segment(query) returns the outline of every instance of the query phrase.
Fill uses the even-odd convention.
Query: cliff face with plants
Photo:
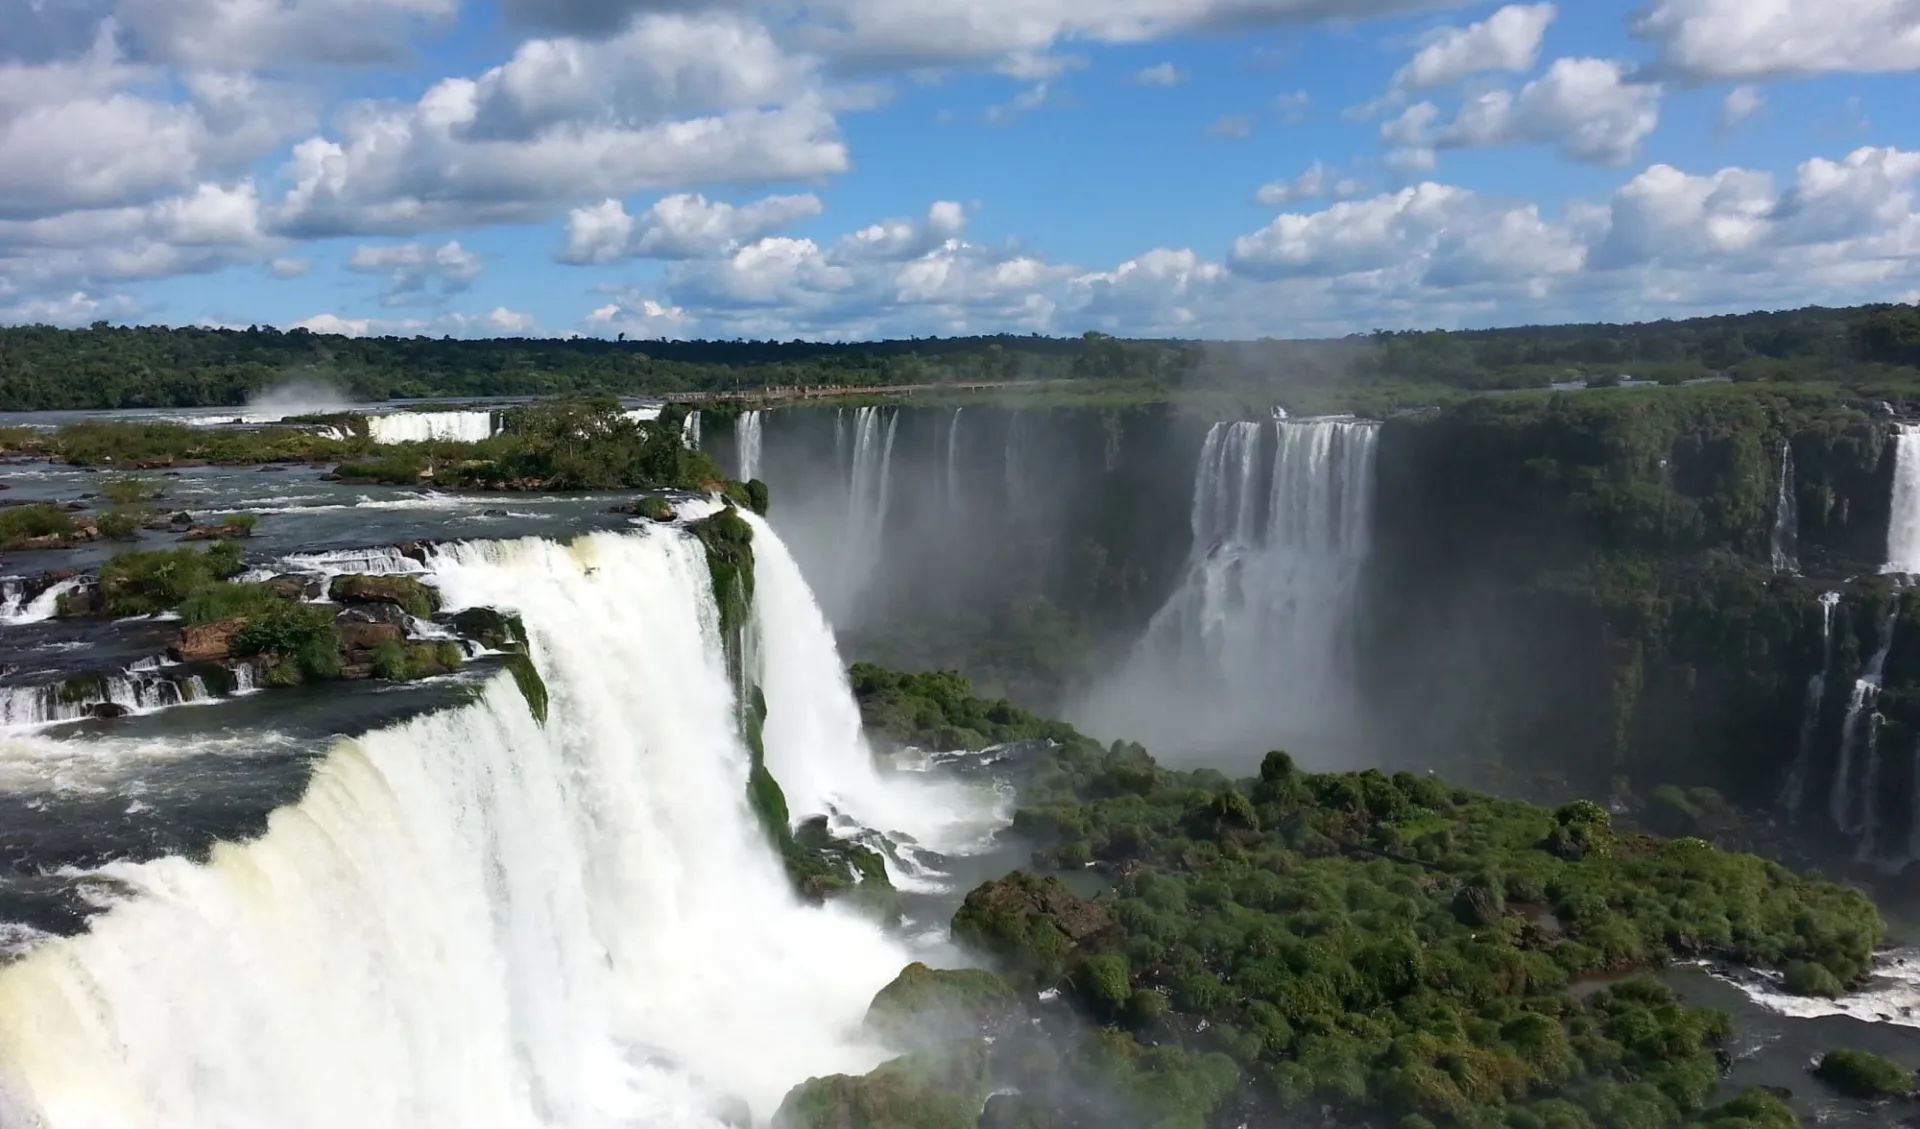
[[[1492,399],[1387,422],[1380,441],[1376,538],[1361,625],[1364,683],[1383,744],[1421,762],[1533,778],[1542,788],[1649,797],[1659,788],[1658,813],[1679,825],[1711,818],[1715,796],[1684,791],[1708,787],[1744,805],[1789,813],[1860,842],[1869,822],[1879,822],[1876,857],[1905,858],[1911,798],[1912,720],[1920,720],[1920,637],[1902,630],[1914,607],[1880,571],[1886,559],[1897,452],[1886,408],[1816,393],[1694,389]],[[1855,691],[1884,650],[1883,686]]]

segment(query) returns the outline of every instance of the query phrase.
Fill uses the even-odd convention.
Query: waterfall
[[[763,413],[759,410],[748,410],[740,416],[736,424],[736,479],[744,482],[759,478],[763,437]]]
[[[0,1120],[41,1129],[416,1129],[421,1126],[521,1129],[721,1128],[725,1095],[741,1097],[764,1122],[790,1086],[813,1075],[865,1072],[887,1056],[857,1037],[867,1001],[912,957],[865,920],[798,902],[744,800],[747,766],[702,550],[679,530],[651,527],[559,544],[533,539],[452,547],[432,567],[449,607],[486,603],[518,609],[552,700],[547,723],[538,724],[510,678],[496,675],[473,702],[340,742],[319,765],[302,801],[275,812],[260,839],[217,847],[204,866],[179,858],[104,867],[130,894],[78,937],[44,943],[0,974]]]
[[[1775,520],[1770,541],[1772,567],[1779,573],[1795,573],[1799,571],[1798,556],[1798,514],[1793,455],[1790,441],[1783,441],[1782,447],[1780,484],[1776,505]]]
[[[782,785],[794,820],[821,814],[949,855],[979,848],[988,834],[1006,821],[996,796],[955,782],[929,779],[918,774],[881,771],[868,744],[831,627],[808,588],[798,564],[770,526],[756,515],[742,514],[754,529],[755,589],[753,613],[757,652],[754,676],[767,700],[768,715],[763,735],[767,766]],[[917,875],[895,869],[895,878],[910,881]]]
[[[945,492],[949,510],[957,511],[959,504],[958,431],[963,408],[955,408],[949,424],[946,448],[945,483]]]
[[[1892,438],[1895,462],[1888,535],[1887,557],[1882,573],[1920,574],[1920,424],[1898,424]]]
[[[59,598],[73,591],[87,582],[82,578],[71,578],[59,581],[49,586],[31,600],[24,600],[24,582],[9,577],[6,584],[4,603],[0,603],[0,624],[25,624],[45,621],[57,615]]]
[[[897,411],[885,413],[878,407],[855,408],[849,476],[847,536],[842,574],[839,579],[847,596],[857,593],[880,557],[891,486],[891,460],[899,418]]]
[[[368,435],[373,441],[380,444],[435,441],[477,442],[490,438],[496,431],[496,415],[490,411],[402,412],[367,416]]]
[[[1866,827],[1866,817],[1856,824],[1852,817],[1857,798],[1870,808],[1872,804],[1872,780],[1870,776],[1857,796],[1854,788],[1853,771],[1859,724],[1863,714],[1868,715],[1868,744],[1869,764],[1877,753],[1878,718],[1872,711],[1877,701],[1885,664],[1892,646],[1898,606],[1884,622],[1877,648],[1871,655],[1855,682],[1843,722],[1839,759],[1829,802],[1829,811],[1835,827],[1844,834],[1854,834]]]
[[[1832,659],[1832,630],[1834,611],[1840,600],[1840,592],[1830,591],[1821,594],[1818,599],[1821,611],[1822,660],[1818,671],[1809,677],[1805,692],[1796,759],[1790,769],[1780,802],[1790,819],[1797,819],[1803,802],[1807,775],[1811,769],[1827,681]]]
[[[685,446],[690,449],[699,449],[702,441],[701,419],[699,411],[690,411],[683,417],[682,426],[682,439]]]
[[[1157,751],[1205,750],[1250,755],[1282,739],[1332,745],[1350,733],[1355,721],[1350,629],[1369,545],[1378,423],[1342,417],[1214,425],[1201,448],[1190,522],[1194,542],[1183,583],[1154,617],[1121,674],[1093,694],[1083,712],[1089,725],[1112,735],[1136,734]],[[1271,429],[1275,448],[1262,476],[1264,438]]]

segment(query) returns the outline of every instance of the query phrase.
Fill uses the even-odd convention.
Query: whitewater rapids
[[[258,841],[219,846],[206,866],[175,858],[105,868],[131,892],[83,935],[45,943],[0,972],[0,1126],[30,1129],[719,1129],[731,1098],[744,1099],[763,1123],[791,1086],[813,1075],[870,1070],[889,1054],[859,1037],[869,999],[914,957],[864,919],[797,902],[743,798],[748,770],[702,549],[682,532],[657,528],[585,537],[568,546],[536,539],[454,546],[433,567],[449,607],[488,604],[519,609],[552,701],[543,727],[508,676],[492,678],[474,702],[337,744],[297,805],[278,810]]]

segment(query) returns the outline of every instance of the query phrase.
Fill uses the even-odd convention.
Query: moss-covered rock
[[[812,1079],[791,1090],[772,1119],[772,1129],[975,1129],[978,1113],[987,1095],[985,1054],[977,1052],[964,1054],[916,1054],[896,1059],[861,1077],[838,1075]]]
[[[1914,1091],[1914,1072],[1903,1068],[1883,1057],[1864,1050],[1841,1048],[1826,1052],[1812,1070],[1816,1077],[1836,1090],[1851,1097],[1866,1099],[1911,1095]]]
[[[507,655],[503,664],[523,696],[533,717],[543,725],[547,720],[549,711],[549,697],[546,685],[531,657],[522,650]]]
[[[487,607],[473,607],[460,610],[450,617],[449,622],[454,631],[488,649],[502,651],[525,647],[525,627],[519,616]]]
[[[981,885],[969,893],[952,921],[953,938],[1005,963],[1009,974],[1044,983],[1056,979],[1064,972],[1069,954],[1082,942],[1096,942],[1115,925],[1111,910],[1100,903],[1077,897],[1056,877],[1017,873]]]
[[[350,604],[385,604],[403,609],[410,615],[423,619],[430,618],[439,607],[440,599],[438,590],[411,576],[397,575],[344,575],[333,578],[328,589],[329,598],[337,603]]]
[[[867,1034],[888,1045],[902,1047],[942,1044],[993,1034],[1018,1017],[1022,1009],[1018,994],[1003,980],[991,972],[975,969],[937,970],[917,962],[908,966],[873,998],[865,1020]]]

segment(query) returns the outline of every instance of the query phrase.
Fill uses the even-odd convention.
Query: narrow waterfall
[[[1780,484],[1776,504],[1775,520],[1770,541],[1772,567],[1776,572],[1792,574],[1799,572],[1798,553],[1798,512],[1792,447],[1789,440],[1782,443]]]
[[[1878,698],[1884,667],[1893,642],[1898,608],[1886,618],[1878,643],[1854,684],[1842,727],[1839,758],[1829,801],[1829,813],[1836,828],[1844,834],[1853,835],[1865,829],[1867,817],[1863,810],[1857,820],[1855,809],[1863,803],[1871,805],[1871,777],[1863,787],[1856,788],[1853,765],[1859,744],[1861,722],[1865,719],[1868,759],[1870,764],[1877,751],[1878,717],[1873,710]]]
[[[1356,722],[1350,637],[1360,577],[1370,543],[1378,423],[1342,417],[1215,425],[1209,432],[1200,455],[1190,521],[1194,542],[1184,582],[1154,617],[1122,673],[1092,694],[1080,713],[1087,726],[1106,734],[1136,734],[1158,752],[1206,751],[1252,755],[1284,740],[1324,749],[1340,743]],[[1275,437],[1271,460],[1262,459],[1268,430]]]
[[[1781,806],[1791,820],[1797,820],[1803,804],[1806,780],[1812,766],[1828,676],[1831,667],[1833,642],[1832,631],[1834,611],[1840,600],[1840,592],[1830,591],[1821,594],[1818,600],[1821,610],[1822,659],[1818,671],[1810,676],[1806,687],[1796,758],[1790,770],[1780,801]]]
[[[432,563],[449,607],[489,603],[519,609],[551,698],[547,723],[537,722],[510,677],[493,677],[474,702],[337,743],[298,804],[275,812],[262,838],[218,847],[204,866],[179,858],[104,868],[129,894],[81,936],[46,942],[0,972],[0,1119],[11,1129],[421,1129],[719,1128],[740,1122],[728,1099],[744,1099],[762,1124],[790,1086],[812,1075],[867,1071],[887,1055],[857,1036],[867,1002],[912,956],[862,919],[798,903],[744,800],[747,769],[703,551],[680,531],[659,527],[559,544],[533,539],[452,547]]]
[[[847,536],[841,582],[848,593],[857,592],[879,560],[891,489],[891,461],[899,418],[898,411],[884,412],[875,406],[855,409],[852,430],[852,449],[849,471]]]
[[[949,510],[957,510],[959,506],[958,440],[960,421],[964,408],[955,408],[949,424],[945,456],[945,492]]]
[[[1892,437],[1895,461],[1886,560],[1881,572],[1896,574],[1920,574],[1920,424],[1899,424]]]
[[[9,578],[4,581],[4,600],[0,602],[0,624],[14,625],[40,622],[53,618],[57,612],[60,598],[80,587],[85,581],[79,577],[57,581],[29,600],[24,598],[25,582],[16,578]]]
[[[496,416],[491,411],[401,412],[367,416],[368,435],[375,443],[393,443],[439,441],[477,442],[491,437],[496,432]]]
[[[1000,797],[956,782],[930,780],[916,773],[881,771],[868,744],[832,630],[807,586],[799,566],[773,529],[757,515],[745,514],[754,531],[755,572],[754,621],[757,653],[754,674],[769,707],[763,738],[767,766],[782,785],[794,820],[826,814],[844,829],[873,829],[896,841],[920,844],[945,855],[975,850],[1010,815],[1000,810]],[[916,879],[894,867],[896,885]]]
[[[682,426],[682,438],[684,445],[690,449],[699,449],[702,441],[702,425],[699,411],[690,411],[683,417]]]
[[[740,481],[750,481],[760,476],[763,436],[763,413],[759,410],[748,410],[740,416],[736,424],[736,478]]]

